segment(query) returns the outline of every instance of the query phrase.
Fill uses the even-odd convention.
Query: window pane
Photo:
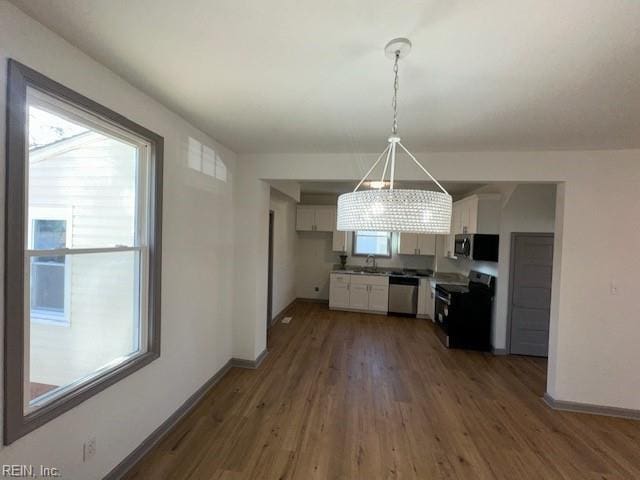
[[[45,263],[43,268],[39,257],[32,258],[31,271],[32,286],[31,290],[30,355],[28,374],[30,392],[26,392],[27,397],[32,401],[49,391],[64,392],[65,388],[91,378],[106,367],[112,367],[122,362],[134,352],[140,352],[141,339],[145,334],[138,329],[140,315],[138,300],[141,289],[138,274],[140,266],[139,253],[134,251],[91,254],[79,254],[66,256],[66,266],[70,269],[69,288],[65,291],[64,267]],[[69,323],[64,325],[39,321],[38,312],[34,312],[34,305],[51,309],[65,308],[65,304],[69,306],[68,319]]]
[[[44,317],[52,315],[64,318],[65,308],[65,264],[50,260],[53,259],[64,258],[62,257],[33,257],[31,267],[31,313],[32,317]]]
[[[62,220],[47,220],[37,219],[34,220],[33,235],[33,249],[57,249],[65,247],[66,243],[66,221]]]
[[[373,255],[390,256],[391,252],[389,250],[389,232],[376,232],[362,231],[355,233],[356,243],[355,253],[363,255]]]
[[[29,107],[29,225],[35,240],[37,227],[42,229],[38,242],[33,248],[58,248],[65,239],[60,224],[47,218],[38,218],[34,210],[48,207],[69,209],[70,218],[66,228],[69,232],[67,248],[88,248],[111,247],[118,245],[134,246],[135,236],[136,195],[139,157],[139,147],[118,137],[107,134],[79,116],[75,116],[71,108],[55,113],[41,102],[35,99]]]

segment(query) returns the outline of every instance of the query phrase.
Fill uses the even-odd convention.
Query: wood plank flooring
[[[258,370],[231,369],[206,397],[131,473],[129,479],[534,479],[640,479],[640,422],[606,417],[560,412],[548,408],[540,399],[545,390],[546,362],[541,359],[522,357],[496,357],[489,354],[444,349],[435,336],[431,322],[423,320],[329,311],[325,305],[299,302],[292,306],[293,321],[288,325],[278,324],[271,331],[269,355]]]

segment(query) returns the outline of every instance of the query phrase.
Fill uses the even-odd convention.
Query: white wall
[[[232,189],[235,166],[235,155],[167,109],[76,49],[5,1],[0,1],[0,92],[6,92],[6,61],[12,57],[165,137],[163,228],[162,326],[162,351],[161,358],[0,451],[0,464],[40,464],[59,466],[65,478],[84,479],[100,479],[134,449],[231,357],[233,284],[229,281],[234,271],[233,214]],[[189,137],[214,147],[228,166],[227,182],[218,181],[186,167]],[[97,438],[97,455],[87,463],[82,464],[82,443],[92,435]],[[0,114],[0,155],[4,156],[5,116]],[[0,111],[5,111],[5,94],[0,96]]]
[[[640,243],[640,223],[636,221],[640,203],[637,187],[640,183],[640,150],[620,150],[613,151],[470,152],[417,154],[439,180],[467,182],[559,182],[556,209],[554,273],[551,314],[549,370],[547,390],[555,399],[634,409],[640,409],[640,349],[640,325],[637,320],[640,309],[640,297],[636,295],[637,273],[640,269],[640,255],[628,247]],[[244,172],[254,179],[358,181],[376,158],[374,154],[256,154],[239,157]],[[398,180],[415,180],[415,173],[406,162],[399,162],[395,173]],[[246,278],[256,273],[253,268],[239,274]],[[246,234],[259,235],[259,227],[246,230]],[[617,286],[617,296],[610,293],[611,282]],[[255,257],[252,262],[259,266],[261,258]],[[264,336],[264,332],[254,329],[258,336]],[[254,344],[264,341],[257,337]]]
[[[291,198],[271,188],[270,208],[274,213],[273,258],[273,277],[272,318],[274,318],[296,298],[296,259],[297,241],[295,229],[296,213],[296,203]]]

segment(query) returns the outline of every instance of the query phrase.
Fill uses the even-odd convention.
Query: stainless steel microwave
[[[473,260],[497,262],[498,260],[499,236],[494,234],[456,234],[455,239],[454,254],[459,257],[465,257]]]

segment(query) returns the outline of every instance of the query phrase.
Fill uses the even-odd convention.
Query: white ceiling
[[[300,182],[300,189],[301,193],[310,194],[339,194],[351,192],[357,184],[357,182],[349,181],[336,182],[330,181],[314,181],[310,182]],[[463,196],[486,185],[479,183],[447,182],[443,182],[442,185],[452,196],[456,197]],[[394,188],[411,189],[439,190],[435,183],[428,181],[399,181],[394,184]],[[366,181],[361,189],[366,189],[370,188]]]
[[[109,0],[13,0],[16,5],[237,152],[374,152],[382,149],[390,126],[391,62],[382,54],[385,43],[392,38],[405,35],[413,41],[413,52],[401,64],[399,129],[406,145],[415,151],[629,148],[640,147],[640,3],[636,0],[323,0]]]

